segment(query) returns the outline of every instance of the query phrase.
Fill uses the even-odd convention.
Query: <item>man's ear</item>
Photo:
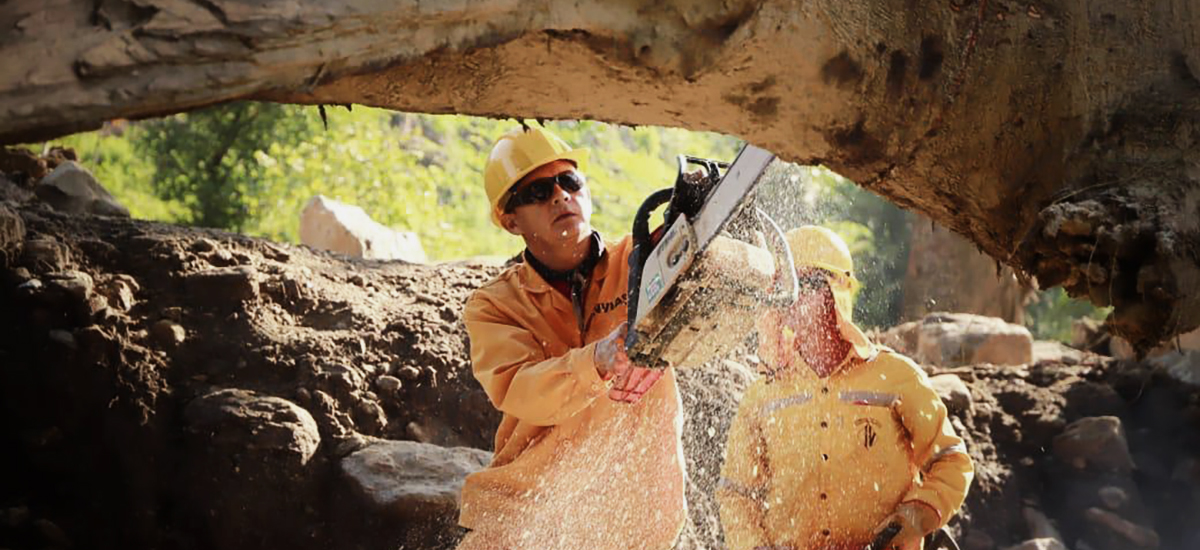
[[[511,213],[501,213],[500,218],[501,226],[511,234],[518,236],[522,236],[523,233],[516,218],[515,214]]]

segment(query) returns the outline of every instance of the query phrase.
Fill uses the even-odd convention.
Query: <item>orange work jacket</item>
[[[515,264],[471,295],[463,317],[469,335],[474,375],[503,416],[495,438],[494,458],[488,467],[467,477],[462,490],[460,524],[475,531],[470,536],[475,547],[502,550],[529,549],[563,549],[664,550],[672,547],[686,517],[684,466],[680,437],[682,424],[681,405],[674,373],[669,370],[637,404],[616,403],[606,396],[609,384],[600,378],[594,360],[595,343],[625,321],[631,238],[615,243],[607,243],[593,270],[582,304],[583,320],[578,319],[572,301],[547,283],[529,263]]]

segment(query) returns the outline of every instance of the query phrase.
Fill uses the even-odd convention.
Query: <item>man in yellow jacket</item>
[[[630,237],[607,243],[590,227],[591,196],[582,174],[586,151],[573,149],[545,129],[529,128],[504,134],[495,144],[485,166],[485,184],[494,223],[526,242],[522,260],[476,291],[466,303],[464,320],[470,338],[473,373],[502,415],[490,467],[467,477],[462,490],[460,524],[470,530],[458,550],[576,549],[661,550],[670,549],[685,520],[684,469],[681,442],[681,404],[673,372],[647,369],[630,364],[624,346]]]
[[[717,496],[727,544],[730,549],[861,550],[892,523],[902,527],[889,548],[920,549],[923,537],[945,525],[963,503],[974,469],[962,441],[947,419],[947,410],[923,373],[911,360],[890,350],[872,345],[851,320],[854,280],[851,255],[845,243],[829,229],[808,225],[787,233],[801,283],[800,299],[789,308],[767,312],[759,321],[759,354],[768,372],[747,389],[731,427]]]

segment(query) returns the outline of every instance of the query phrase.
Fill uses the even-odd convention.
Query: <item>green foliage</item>
[[[159,198],[149,184],[154,174],[154,167],[150,159],[136,151],[134,144],[140,131],[138,126],[111,126],[103,130],[70,136],[55,142],[59,145],[74,149],[79,157],[80,163],[90,171],[104,187],[129,209],[133,217],[173,223],[178,223],[186,219],[187,211],[181,202]]]
[[[517,121],[398,113],[376,109],[327,108],[328,130],[323,129],[316,108],[259,103],[235,103],[123,127],[124,133],[96,132],[68,137],[60,143],[76,149],[103,184],[139,218],[222,228],[283,241],[298,241],[299,214],[308,200],[319,194],[360,207],[382,224],[417,233],[431,259],[453,259],[479,255],[511,256],[521,249],[522,241],[491,225],[482,180],[483,161],[495,138],[518,125]],[[628,232],[633,212],[649,192],[674,183],[676,153],[731,159],[741,144],[732,137],[662,128],[632,128],[585,121],[546,122],[546,126],[572,144],[592,149],[587,172],[595,204],[594,226],[613,238]]]
[[[298,107],[256,102],[238,102],[203,110],[159,119],[142,124],[134,140],[136,150],[154,162],[153,187],[159,197],[182,203],[189,211],[183,221],[196,225],[230,229],[241,231],[254,215],[247,207],[246,198],[258,195],[263,182],[261,166],[254,161],[255,152],[269,145],[289,146],[300,143],[317,129],[316,122]]]
[[[482,255],[511,256],[520,250],[522,241],[491,225],[482,182],[483,161],[495,138],[518,125],[517,121],[409,114],[366,108],[327,108],[329,128],[324,130],[316,108],[257,103],[235,103],[148,122],[111,125],[100,131],[72,136],[54,143],[76,149],[82,163],[138,218],[218,227],[283,241],[298,241],[299,215],[308,200],[318,194],[359,206],[380,223],[417,233],[431,259],[446,260]],[[908,254],[911,216],[828,169],[777,163],[762,186],[758,203],[788,228],[811,222],[829,227],[846,239],[856,260],[856,275],[863,284],[856,299],[855,318],[865,326],[890,326],[898,322]],[[588,121],[546,122],[546,126],[572,144],[591,150],[587,172],[595,206],[593,225],[610,238],[627,233],[636,208],[651,192],[673,184],[678,153],[731,161],[742,143],[734,137],[669,128],[620,126]],[[1045,292],[1027,308],[1027,324],[1038,338],[1067,339],[1073,319],[1083,316],[1103,317],[1108,311],[1068,298],[1060,288]]]
[[[909,214],[826,168],[791,165],[779,165],[767,176],[759,203],[786,228],[807,224],[823,225],[835,231],[847,242],[855,262],[855,275],[862,284],[856,295],[854,316],[857,322],[868,327],[887,327],[895,325],[899,321],[910,242]]]
[[[1103,319],[1112,311],[1111,307],[1098,308],[1089,302],[1070,298],[1060,286],[1051,289],[1037,292],[1034,299],[1026,307],[1025,323],[1035,338],[1045,340],[1055,340],[1066,343],[1071,341],[1073,322],[1083,317]]]

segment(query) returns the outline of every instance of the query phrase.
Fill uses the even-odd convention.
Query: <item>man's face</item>
[[[592,232],[590,221],[592,205],[588,188],[585,183],[576,191],[570,192],[557,185],[553,185],[547,198],[543,201],[517,206],[512,211],[501,214],[501,223],[506,230],[535,243],[569,245],[589,237]],[[517,194],[533,182],[575,170],[574,164],[564,160],[555,160],[532,171],[513,187],[512,192]]]
[[[828,281],[827,274],[821,270],[815,269],[805,269],[798,272],[800,290],[797,301],[788,309],[788,320],[797,328],[816,325],[827,324],[835,314],[834,311],[835,305]]]

